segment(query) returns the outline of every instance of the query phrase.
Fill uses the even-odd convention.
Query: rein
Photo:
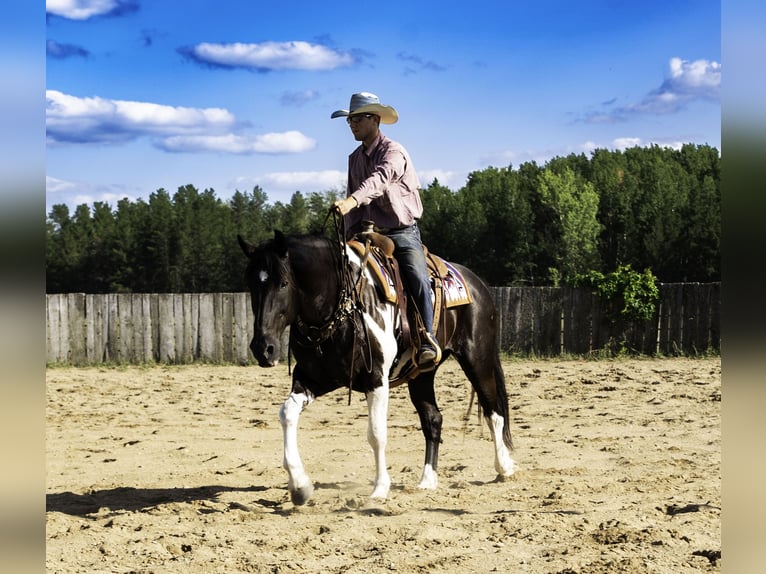
[[[296,320],[296,326],[301,334],[306,340],[308,346],[314,346],[321,355],[320,345],[332,336],[337,328],[348,319],[351,319],[352,333],[352,346],[351,363],[349,371],[348,394],[348,404],[352,403],[351,399],[357,340],[357,322],[354,318],[354,313],[358,314],[363,333],[365,347],[367,352],[363,354],[366,372],[372,373],[372,353],[366,324],[363,318],[363,309],[360,299],[360,289],[357,288],[363,277],[367,257],[363,260],[358,279],[354,279],[346,247],[345,237],[346,231],[344,218],[340,216],[337,210],[330,208],[322,226],[323,231],[331,214],[332,214],[337,245],[339,250],[338,267],[336,271],[340,288],[337,306],[331,317],[322,325],[318,327],[306,324],[299,316]],[[288,346],[288,371],[291,372],[291,350]]]

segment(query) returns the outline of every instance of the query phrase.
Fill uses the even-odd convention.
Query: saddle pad
[[[383,297],[388,301],[392,303],[397,303],[397,295],[393,280],[382,262],[378,259],[376,250],[372,250],[368,259],[368,266],[376,280],[376,283]],[[358,254],[360,258],[364,258],[365,246],[358,241],[351,240],[346,243]]]
[[[445,307],[449,308],[462,305],[470,304],[472,301],[471,295],[466,282],[461,273],[449,262],[442,259],[441,261],[446,270],[442,277],[442,288],[444,293]]]

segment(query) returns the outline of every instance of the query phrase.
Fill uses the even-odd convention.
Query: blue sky
[[[518,2],[419,2],[392,0],[385,3],[313,2],[90,0],[46,0],[46,212],[55,203],[77,204],[104,200],[114,207],[120,198],[144,199],[161,187],[172,193],[183,184],[213,190],[223,199],[259,184],[271,201],[287,202],[293,193],[343,189],[348,155],[356,145],[344,120],[330,120],[331,111],[347,107],[353,92],[370,91],[398,110],[400,121],[382,131],[407,146],[424,187],[435,178],[455,191],[464,185],[469,173],[490,166],[503,167],[602,148],[695,143],[721,147],[721,7],[719,1],[542,0]]]

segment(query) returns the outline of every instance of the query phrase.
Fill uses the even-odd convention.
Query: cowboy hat
[[[397,122],[398,118],[398,114],[393,107],[381,104],[378,97],[374,94],[367,92],[353,94],[351,97],[349,110],[337,110],[331,114],[331,118],[343,117],[367,113],[376,115],[381,118],[381,123],[388,124],[393,124]]]

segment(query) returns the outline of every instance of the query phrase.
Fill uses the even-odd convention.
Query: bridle
[[[338,249],[337,265],[336,270],[339,288],[338,302],[330,318],[320,326],[309,325],[298,315],[294,323],[302,339],[298,342],[303,346],[315,348],[318,355],[322,355],[321,344],[331,338],[339,326],[350,320],[352,329],[352,349],[348,388],[350,405],[357,340],[357,330],[361,324],[364,350],[363,356],[366,372],[372,373],[372,353],[367,326],[364,320],[359,284],[365,272],[366,258],[362,261],[358,277],[354,278],[346,247],[346,233],[345,220],[335,208],[330,208],[320,229],[323,233],[331,214],[332,215],[335,238],[334,242]],[[288,345],[288,372],[291,373],[291,349]]]

